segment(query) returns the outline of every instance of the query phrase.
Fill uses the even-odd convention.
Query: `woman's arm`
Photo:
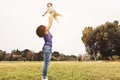
[[[49,19],[48,24],[46,27],[46,29],[45,33],[49,33],[48,32],[51,27],[53,22],[53,17],[54,13],[53,11],[50,15]]]

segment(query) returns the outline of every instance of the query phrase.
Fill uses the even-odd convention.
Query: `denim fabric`
[[[43,74],[41,75],[45,77],[46,75],[47,77],[47,72],[50,61],[52,52],[52,47],[47,45],[44,45],[43,49],[44,59]]]

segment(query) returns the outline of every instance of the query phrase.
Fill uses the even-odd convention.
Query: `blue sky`
[[[53,36],[53,51],[58,51],[61,53],[63,53],[69,55],[73,54],[76,55],[85,53],[85,49],[84,45],[81,40],[82,34],[82,30],[87,26],[91,26],[95,28],[97,26],[106,22],[107,21],[112,21],[116,20],[120,21],[120,4],[119,6],[120,1],[118,0],[0,0],[0,49],[4,50],[8,52],[11,52],[11,50],[16,49],[22,50],[26,49],[26,48],[36,52],[41,51],[44,43],[44,40],[39,38],[38,37],[35,32],[36,28],[41,24],[47,25],[48,21],[48,14],[44,17],[42,17],[42,15],[46,10],[46,5],[48,2],[52,2],[55,10],[63,15],[63,18],[59,17],[58,19],[60,23],[58,23],[55,21],[54,21],[51,29],[50,30]]]

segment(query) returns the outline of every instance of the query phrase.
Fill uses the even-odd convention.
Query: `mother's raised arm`
[[[46,27],[46,31],[48,32],[51,27],[53,22],[53,18],[54,12],[51,12],[49,19],[48,24]]]

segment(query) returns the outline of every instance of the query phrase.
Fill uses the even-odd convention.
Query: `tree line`
[[[32,51],[28,49],[26,49],[22,51],[21,51],[17,49],[18,50],[12,50],[11,53],[8,53],[5,51],[0,50],[0,61],[43,61],[44,59],[43,55],[43,51],[41,51],[37,52],[37,53]],[[58,51],[54,51],[52,54],[51,61],[76,61],[77,60],[77,56],[73,55],[66,55],[61,53],[61,55]]]
[[[82,40],[84,44],[85,45],[86,51],[89,55],[93,55],[94,59],[111,60],[109,59],[114,60],[115,58],[120,59],[120,28],[119,21],[116,20],[112,22],[105,22],[105,23],[100,25],[95,28],[91,27],[92,26],[85,27],[82,33],[83,33]]]
[[[90,26],[85,27],[83,31],[81,32],[83,33],[82,40],[85,46],[86,50],[86,52],[89,54],[82,55],[80,54],[79,56],[71,55],[67,55],[57,52],[59,51],[54,51],[52,54],[51,60],[54,61],[75,61],[79,60],[77,61],[88,60],[110,60],[119,59],[120,61],[120,28],[119,21],[116,20],[112,22],[105,22],[105,23],[100,25],[95,28],[94,28]],[[6,53],[6,51],[4,51],[0,50],[0,61],[42,61],[44,60],[43,56],[43,52],[41,51],[37,52],[37,53],[32,51],[28,49],[26,49],[22,51],[21,51],[17,49],[18,50],[12,50],[11,53]]]

